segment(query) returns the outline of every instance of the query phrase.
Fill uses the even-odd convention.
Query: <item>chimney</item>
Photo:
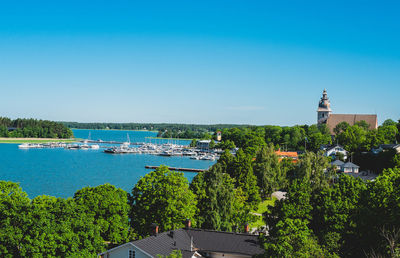
[[[191,227],[191,220],[190,219],[186,219],[184,223],[185,223],[185,227],[186,229],[190,229]]]
[[[151,226],[151,235],[156,236],[158,235],[159,227],[156,223],[152,223]]]
[[[249,233],[250,229],[250,226],[247,222],[244,226],[244,233]]]

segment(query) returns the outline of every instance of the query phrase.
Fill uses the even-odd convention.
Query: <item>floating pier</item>
[[[206,171],[206,169],[202,169],[186,168],[172,167],[168,167],[169,170],[179,171],[186,172],[196,172],[194,173],[202,172]],[[159,166],[145,166],[146,169],[155,169],[159,168]]]

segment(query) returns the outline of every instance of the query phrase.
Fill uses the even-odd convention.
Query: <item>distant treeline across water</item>
[[[207,135],[212,134],[218,130],[226,128],[237,128],[248,127],[251,125],[224,124],[202,125],[198,124],[154,123],[90,123],[68,122],[60,122],[69,128],[80,129],[104,129],[127,130],[141,130],[158,131],[158,137],[169,138],[184,138],[188,139],[195,138],[203,138]]]
[[[20,138],[24,137],[35,138],[69,138],[73,137],[72,131],[67,127],[61,123],[52,121],[45,120],[29,119],[23,119],[19,118],[14,120],[6,117],[0,117],[0,137],[13,137]]]

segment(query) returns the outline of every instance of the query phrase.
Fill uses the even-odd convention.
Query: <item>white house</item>
[[[359,171],[359,166],[351,162],[347,162],[342,165],[342,171],[345,173],[358,173]]]
[[[331,147],[325,149],[325,153],[324,155],[328,157],[332,157],[334,160],[339,152],[340,153],[342,154],[344,159],[347,159],[347,153],[348,153],[342,146],[338,145]]]

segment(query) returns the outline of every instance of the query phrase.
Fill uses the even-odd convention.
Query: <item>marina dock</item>
[[[177,171],[188,172],[196,172],[194,173],[203,172],[207,170],[205,169],[200,169],[186,168],[172,167],[168,167],[169,170]],[[158,166],[147,166],[146,164],[145,168],[148,169],[156,169],[160,167]]]

